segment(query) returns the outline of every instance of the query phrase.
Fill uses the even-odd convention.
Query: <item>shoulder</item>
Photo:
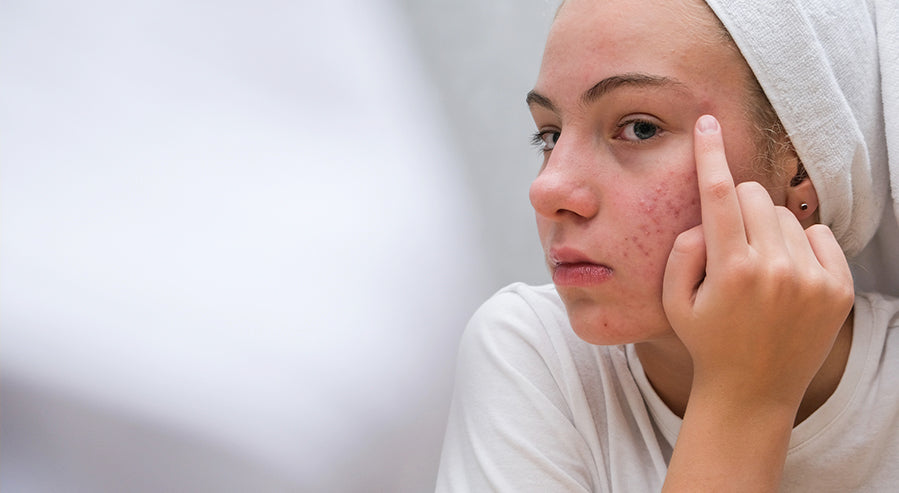
[[[585,371],[596,371],[594,362],[579,367],[578,359],[584,362],[602,359],[576,356],[603,353],[604,349],[589,345],[576,337],[568,324],[564,306],[552,286],[533,286],[514,284],[502,289],[485,302],[472,316],[460,344],[453,397],[438,477],[438,491],[591,491],[598,480],[595,463],[597,430],[586,399],[581,374]]]
[[[534,320],[548,317],[555,319],[559,314],[564,315],[564,306],[553,285],[532,286],[522,283],[513,283],[501,289],[481,305],[475,313],[473,320],[479,320],[483,318],[492,319],[501,319],[505,316],[526,317]]]
[[[438,491],[567,491],[656,490],[664,465],[649,415],[629,368],[624,346],[594,346],[578,338],[570,326],[563,304],[553,287],[513,284],[497,292],[477,310],[467,327],[460,346],[453,399],[438,478]],[[616,467],[615,463],[633,466]]]
[[[460,345],[459,364],[487,365],[500,365],[513,367],[523,376],[560,383],[559,380],[572,377],[585,370],[576,367],[595,363],[597,358],[603,360],[609,348],[593,346],[579,339],[571,329],[563,303],[552,285],[532,286],[517,282],[500,290],[484,303],[475,313],[467,326]]]
[[[515,283],[501,289],[479,307],[472,317],[466,329],[463,339],[487,339],[506,338],[525,339],[534,342],[543,339],[546,331],[559,331],[569,327],[563,303],[552,285],[532,286],[521,283]]]
[[[562,332],[567,324],[564,307],[552,286],[531,286],[521,283],[515,283],[500,290],[480,306],[471,318],[462,337],[459,352],[459,370],[467,366],[501,366],[513,365],[521,371],[533,367],[542,366],[540,362],[553,352],[553,342]]]
[[[564,422],[593,434],[596,426],[603,427],[606,421],[605,410],[628,405],[621,396],[628,394],[638,395],[623,346],[596,346],[581,340],[572,330],[563,304],[553,286],[530,286],[523,284],[513,284],[499,291],[477,310],[467,327],[461,342],[457,361],[456,396],[461,403],[474,403],[485,412],[492,406],[502,412],[517,398],[531,406],[552,408]]]

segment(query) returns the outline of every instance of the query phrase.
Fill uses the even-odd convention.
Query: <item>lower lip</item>
[[[591,286],[599,284],[609,280],[612,276],[612,269],[603,265],[588,263],[564,263],[556,266],[552,273],[553,282],[558,286]]]

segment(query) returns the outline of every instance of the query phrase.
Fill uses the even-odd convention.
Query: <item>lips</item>
[[[553,281],[558,286],[579,286],[583,287],[599,285],[611,279],[613,272],[612,268],[593,260],[578,250],[567,247],[551,248],[549,258]]]

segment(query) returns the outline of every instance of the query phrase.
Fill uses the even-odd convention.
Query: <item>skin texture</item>
[[[563,129],[560,139],[531,187],[530,198],[537,215],[538,230],[545,252],[557,248],[572,248],[613,269],[613,279],[602,286],[558,286],[574,328],[581,338],[595,344],[614,344],[672,336],[661,302],[662,276],[675,236],[701,222],[692,140],[693,125],[701,114],[715,114],[727,131],[727,156],[737,181],[758,180],[775,190],[775,185],[751,169],[756,150],[752,126],[742,105],[748,69],[732,51],[702,45],[685,35],[682,26],[673,21],[679,10],[667,4],[648,9],[634,1],[631,8],[603,8],[590,2],[568,1],[551,29],[535,91],[552,102],[553,110],[531,103],[535,123],[540,130]],[[580,103],[581,95],[596,83],[609,77],[635,73],[669,77],[679,82],[661,86],[626,85],[612,89],[588,107]],[[661,127],[659,135],[645,142],[622,141],[618,125],[639,116]],[[737,67],[743,70],[716,70],[718,77],[708,78],[708,72],[695,67]],[[776,192],[775,200],[784,203],[783,193]]]
[[[810,181],[790,188],[788,184],[799,163],[791,152],[776,158],[783,173],[762,173],[753,165],[760,151],[751,116],[747,111],[749,69],[737,52],[714,40],[715,18],[696,24],[706,10],[691,1],[658,2],[570,0],[561,8],[549,35],[540,74],[528,102],[545,149],[545,161],[529,192],[547,262],[576,334],[593,344],[634,343],[649,380],[668,406],[685,419],[665,483],[668,490],[725,489],[756,491],[776,491],[793,423],[811,414],[836,388],[848,355],[851,327],[852,282],[846,262],[829,229],[813,224],[817,199]],[[707,30],[701,37],[683,26]],[[798,208],[802,202],[813,204],[807,211]]]

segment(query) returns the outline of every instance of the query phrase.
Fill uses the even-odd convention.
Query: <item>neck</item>
[[[689,398],[693,372],[692,361],[686,348],[675,335],[665,338],[635,344],[635,349],[648,380],[664,403],[678,416],[683,418]],[[851,347],[854,314],[850,313],[843,325],[826,360],[808,387],[798,410],[794,426],[803,421],[816,411],[835,391],[843,375]]]

